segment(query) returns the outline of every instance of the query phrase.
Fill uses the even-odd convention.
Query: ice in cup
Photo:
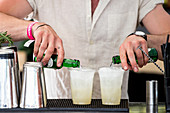
[[[98,70],[100,79],[101,94],[102,100],[102,104],[107,105],[118,105],[120,104],[121,94],[121,88],[122,82],[124,71],[121,67],[103,67]]]
[[[95,70],[86,68],[71,68],[73,69],[69,69],[70,73],[70,77],[71,89],[73,104],[78,104],[83,105],[90,104],[91,102],[92,93],[93,81]]]

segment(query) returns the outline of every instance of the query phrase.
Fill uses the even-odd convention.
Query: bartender
[[[148,47],[159,48],[155,45],[159,42],[163,43],[166,36],[170,31],[170,15],[162,8],[163,0],[87,0],[0,0],[0,31],[8,31],[14,41],[17,41],[31,39],[35,39],[34,50],[34,54],[37,58],[38,61],[42,61],[44,65],[46,65],[52,54],[58,54],[58,66],[60,66],[64,57],[69,58],[79,59],[82,66],[98,69],[100,67],[109,66],[113,55],[120,54],[123,69],[126,70],[123,80],[122,91],[122,99],[127,99],[128,97],[127,93],[128,81],[128,71],[129,69],[137,72],[139,67],[146,65],[148,59],[141,51],[136,49],[140,44],[146,53]],[[67,69],[64,68],[59,70],[45,69],[47,84],[47,90],[48,98],[71,98],[70,94],[69,77]],[[100,98],[99,78],[96,72],[94,80],[94,87],[93,98]],[[145,33],[135,33],[136,28],[139,24],[144,25],[150,33],[150,35],[146,35]],[[33,13],[32,18],[38,20],[38,22],[27,21],[23,19],[30,14]],[[138,64],[136,63],[134,54],[136,54],[138,60]],[[127,57],[130,61],[131,65],[127,64]],[[47,50],[44,58],[42,58],[44,51]]]

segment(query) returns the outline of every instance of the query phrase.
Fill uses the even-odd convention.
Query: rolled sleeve
[[[157,4],[163,4],[164,2],[164,0],[143,0],[141,4],[140,3],[139,16],[139,22],[141,22],[144,17],[152,10],[154,9]]]
[[[32,15],[34,18],[37,12],[36,0],[27,0],[30,5],[33,9],[33,15]]]

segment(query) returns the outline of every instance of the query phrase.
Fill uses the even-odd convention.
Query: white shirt
[[[65,58],[77,59],[80,60],[82,66],[94,68],[98,69],[100,67],[106,66],[110,66],[111,61],[113,55],[119,54],[119,47],[125,39],[127,35],[135,31],[137,27],[147,13],[149,13],[157,4],[165,2],[162,0],[100,0],[92,18],[91,9],[91,0],[28,0],[28,1],[34,10],[33,13],[33,17],[39,21],[44,22],[52,26],[52,27],[63,41],[64,48],[65,52]],[[70,93],[69,76],[67,72],[68,71],[58,70],[45,69],[45,73],[47,84],[47,94],[48,98],[70,98]],[[96,73],[94,81],[94,87],[93,98],[100,98],[100,90],[98,74]],[[127,92],[128,82],[128,71],[124,75],[122,90],[122,98],[128,98]]]

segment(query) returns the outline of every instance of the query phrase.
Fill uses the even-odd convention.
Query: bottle
[[[75,68],[78,67],[79,69],[80,65],[80,61],[75,59],[74,60],[72,59],[64,59],[62,65],[59,67],[57,67],[57,59],[58,55],[52,55],[50,59],[46,65],[43,67],[52,68],[59,69],[63,67],[71,67]],[[36,62],[37,61],[37,57],[34,57],[34,61]],[[44,55],[45,57],[45,54]]]
[[[148,52],[149,56],[153,59],[154,62],[156,62],[158,58],[158,54],[156,49],[154,48],[148,48]],[[120,57],[118,54],[117,56],[113,56],[112,59],[112,63],[115,64],[120,64],[121,62]],[[127,61],[130,65],[130,61],[128,60]],[[149,59],[148,63],[152,62],[150,60]],[[136,59],[137,64],[138,62],[138,60]]]

